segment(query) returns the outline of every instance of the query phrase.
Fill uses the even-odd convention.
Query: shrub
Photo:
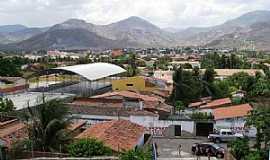
[[[235,160],[242,160],[249,152],[249,150],[248,139],[244,138],[246,139],[238,139],[234,141],[233,141],[228,145],[230,146],[232,155],[237,159]]]
[[[108,155],[112,155],[112,150],[109,148],[105,146],[104,146],[103,142],[99,141],[95,139],[81,139],[73,143],[68,146],[68,151],[71,156],[78,157],[88,157],[97,156]]]
[[[130,150],[121,154],[120,156],[120,160],[151,160],[152,158],[151,151],[148,149],[145,151],[141,149],[136,149],[134,150]]]
[[[197,120],[213,120],[214,118],[212,114],[211,113],[201,112],[193,112],[190,117],[192,118],[190,119]]]

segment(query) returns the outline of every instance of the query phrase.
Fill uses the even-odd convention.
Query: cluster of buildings
[[[66,105],[70,110],[70,117],[73,122],[69,129],[73,132],[76,139],[87,138],[95,138],[102,141],[115,152],[119,152],[142,146],[150,142],[152,136],[160,137],[195,136],[206,136],[211,133],[216,129],[229,128],[235,131],[253,136],[257,133],[253,129],[245,127],[245,119],[248,114],[253,108],[251,104],[234,104],[231,98],[213,99],[210,97],[202,98],[197,102],[191,103],[183,113],[175,115],[173,105],[168,103],[168,99],[172,91],[173,85],[173,71],[156,70],[151,77],[142,76],[130,77],[118,76],[126,71],[118,66],[106,63],[95,63],[91,64],[69,66],[54,68],[43,73],[46,74],[61,75],[66,74],[77,75],[76,83],[72,81],[72,77],[67,80],[73,82],[60,84],[51,83],[47,81],[45,85],[34,90],[29,91],[29,83],[24,79],[16,77],[0,77],[0,96],[4,96],[12,100],[17,110],[23,110],[28,107],[34,107],[40,104],[36,99],[40,96],[46,96],[46,100],[57,99],[63,99]],[[10,147],[11,143],[17,139],[23,138],[27,137],[26,130],[26,126],[16,118],[0,119],[0,146]],[[200,54],[176,56],[172,57],[173,61],[169,63],[171,66],[175,65],[190,64],[193,68],[197,67],[200,68]],[[254,76],[258,72],[264,73],[262,70],[250,69],[215,69],[217,78],[222,79],[239,72],[244,72]],[[200,112],[213,115],[213,119],[202,120],[194,119],[190,116],[195,112]],[[58,51],[48,51],[48,56],[53,57],[64,57],[68,55],[67,53]],[[109,52],[112,57],[120,56],[129,50],[116,49]],[[166,53],[175,54],[176,50],[169,50],[166,49],[157,51],[160,53]],[[148,49],[141,52],[155,54],[155,49]],[[201,68],[201,72],[206,71]]]

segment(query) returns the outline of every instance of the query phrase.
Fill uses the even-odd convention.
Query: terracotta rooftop
[[[73,131],[79,128],[80,128],[86,124],[86,121],[82,120],[79,120],[79,121],[71,123],[68,127],[67,129]]]
[[[220,106],[228,105],[232,103],[230,98],[221,98],[223,99],[218,99],[207,102],[208,101],[202,101],[191,103],[190,102],[189,107],[193,108],[206,109],[213,109],[217,107],[222,107]]]
[[[212,109],[216,107],[227,105],[232,103],[230,98],[221,98],[223,99],[219,99],[213,100],[204,105],[200,106],[200,109],[204,109],[207,108]]]
[[[128,117],[132,115],[143,116],[151,116],[156,117],[159,115],[152,112],[144,110],[140,110],[131,108],[120,108],[105,106],[86,106],[70,104],[69,107],[72,113],[75,114],[84,114],[93,115],[112,116],[119,116]]]
[[[247,116],[250,111],[252,110],[252,106],[248,104],[240,104],[242,105],[237,105],[226,107],[218,108],[213,110],[213,114],[215,118],[215,120],[217,120],[229,118],[243,117]]]
[[[94,96],[90,98],[103,98],[107,97],[120,96],[130,98],[139,99],[145,101],[159,101],[159,99],[155,97],[144,95],[142,94],[129,91],[120,91],[116,92],[111,92],[100,95]]]
[[[0,137],[4,137],[12,134],[17,131],[26,127],[24,123],[16,123],[18,124],[11,125],[7,127],[3,128],[0,129]]]
[[[80,139],[85,138],[96,138],[96,139],[101,141],[108,147],[117,152],[126,151],[134,148],[137,144],[141,137],[143,136],[144,132],[144,127],[126,120],[112,120],[114,121],[104,122],[98,123],[93,125],[89,128],[76,137],[76,138]]]

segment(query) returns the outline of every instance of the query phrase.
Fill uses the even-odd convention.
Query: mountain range
[[[43,28],[32,28],[21,25],[12,25],[0,26],[0,49],[18,49],[22,50],[57,49],[81,49],[98,48],[103,49],[108,48],[141,47],[162,47],[185,46],[204,46],[211,47],[234,48],[242,48],[253,47],[260,50],[270,50],[270,22],[270,11],[253,11],[245,14],[235,19],[230,20],[220,25],[209,27],[192,27],[185,29],[179,29],[169,28],[163,29],[139,17],[132,17],[113,23],[106,25],[97,25],[78,19],[70,19],[62,23]]]

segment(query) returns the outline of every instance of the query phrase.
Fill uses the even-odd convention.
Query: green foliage
[[[81,139],[77,141],[76,141],[68,146],[68,152],[71,156],[78,157],[88,157],[97,156],[108,155],[112,155],[112,150],[104,145],[102,142],[98,141],[95,139]]]
[[[255,80],[253,76],[249,76],[248,74],[243,72],[238,72],[240,73],[236,73],[230,77],[228,78],[230,79],[228,79],[230,83],[239,89],[249,92],[252,88],[252,86],[255,82]]]
[[[212,68],[207,68],[205,71],[204,75],[203,76],[203,80],[209,83],[213,83],[214,82],[216,73],[214,69]]]
[[[259,150],[263,149],[262,148],[262,144],[264,144],[264,149],[267,149],[269,147],[270,137],[270,107],[268,106],[260,106],[255,109],[251,111],[246,120],[246,125],[255,127],[257,130],[256,140],[256,144],[255,147]]]
[[[244,138],[245,139],[236,139],[236,140],[231,142],[229,145],[230,149],[231,147],[231,151],[232,155],[237,159],[235,160],[245,160],[245,156],[249,153],[249,148],[248,139]]]
[[[231,99],[233,104],[242,104],[244,102],[242,98],[240,97],[232,97]]]
[[[0,112],[9,112],[15,110],[14,104],[13,104],[12,100],[5,98],[0,97]]]
[[[209,96],[213,96],[214,90],[215,88],[213,84],[215,72],[211,69],[207,69],[204,75],[201,76],[200,73],[197,68],[194,68],[193,71],[188,71],[184,70],[180,67],[180,68],[176,69],[173,76],[174,86],[173,92],[172,93],[171,98],[174,103],[177,101],[181,101],[186,105],[190,103],[191,101],[199,99],[201,97]]]
[[[203,68],[207,68],[224,69],[226,68],[231,69],[238,69],[240,68],[245,69],[249,69],[251,68],[251,64],[246,61],[245,58],[240,58],[234,54],[228,55],[223,55],[216,53],[206,54],[202,59],[201,64],[202,69]]]
[[[19,57],[1,57],[0,55],[0,76],[4,76],[17,77],[23,75],[19,72],[21,72],[21,68],[20,67],[25,64],[27,63],[27,59]]]
[[[44,101],[41,105],[34,109],[30,108],[28,108],[28,112],[24,115],[24,119],[28,122],[29,134],[29,138],[33,141],[33,145],[35,150],[44,151],[55,151],[64,150],[66,145],[70,140],[70,136],[66,130],[65,130],[69,121],[65,119],[68,113],[68,109],[64,106],[62,102],[58,100],[53,100],[46,102]]]
[[[213,120],[214,118],[214,117],[211,113],[201,112],[193,112],[190,116],[191,119],[196,120]]]
[[[191,101],[197,99],[199,96],[200,98],[201,90],[201,85],[200,81],[198,81],[199,76],[193,76],[193,73],[188,71],[183,70],[182,68],[178,68],[175,72],[173,76],[174,86],[173,92],[171,97],[173,102],[180,101],[181,101],[186,105]]]
[[[158,61],[155,61],[154,65],[155,69],[159,69],[166,70],[168,69],[169,62],[173,61],[172,60],[170,57],[166,56],[162,57],[161,57],[156,60]]]
[[[261,151],[259,151],[255,150],[257,151],[252,151],[247,154],[244,159],[245,160],[260,160],[267,159],[263,157],[265,157]]]
[[[12,156],[14,160],[15,159],[16,159],[22,155],[23,155],[23,152],[27,151],[31,151],[32,149],[32,141],[28,139],[21,139],[23,140],[14,141],[16,142],[12,143],[10,151],[11,158]]]
[[[151,160],[152,158],[151,151],[149,149],[145,151],[139,148],[140,149],[130,150],[121,154],[120,156],[120,160]]]
[[[227,86],[230,86],[229,91],[231,93],[236,90],[243,90],[247,92],[248,96],[254,97],[259,96],[269,96],[270,94],[270,82],[267,78],[267,77],[262,75],[259,73],[257,73],[255,77],[253,76],[251,76],[246,73],[240,72],[241,73],[237,73],[229,77],[229,78],[225,80],[224,79],[222,83],[227,83]],[[224,87],[223,88],[224,90]]]
[[[231,86],[229,82],[230,81],[224,80],[215,80],[213,84],[214,88],[213,92],[214,98],[218,98],[229,97],[231,93],[237,90],[237,88]]]
[[[192,65],[188,63],[184,63],[186,64],[182,64],[181,67],[185,69],[192,69]]]
[[[175,104],[175,110],[179,112],[180,112],[180,111],[185,109],[185,106],[183,102],[181,101],[176,101]]]

